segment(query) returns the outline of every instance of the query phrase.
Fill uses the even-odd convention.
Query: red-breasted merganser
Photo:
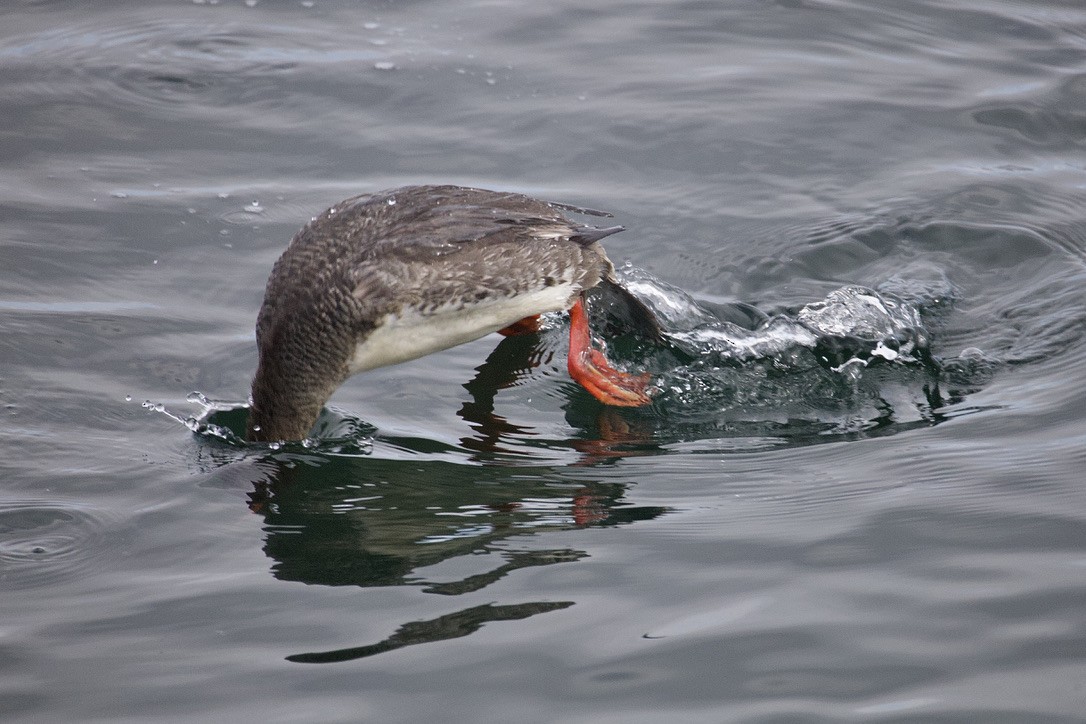
[[[409,360],[480,338],[495,331],[514,333],[536,330],[533,320],[541,313],[569,310],[571,319],[568,367],[571,376],[602,402],[622,407],[649,404],[649,374],[630,374],[613,368],[592,342],[582,294],[599,283],[611,286],[637,304],[616,282],[613,265],[598,241],[624,227],[594,228],[569,221],[562,210],[608,215],[541,201],[519,194],[450,186],[413,186],[347,199],[319,215],[297,233],[271,272],[256,327],[259,363],[253,382],[248,437],[252,441],[298,440],[307,436],[323,405],[349,376],[367,370]]]

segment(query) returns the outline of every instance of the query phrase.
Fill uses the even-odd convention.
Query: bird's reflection
[[[496,454],[516,454],[515,449],[502,446],[502,439],[511,436],[523,437],[531,434],[531,427],[513,424],[495,412],[495,397],[498,391],[512,386],[541,364],[551,363],[553,352],[541,347],[534,335],[504,337],[487,358],[476,370],[475,376],[463,386],[471,396],[457,413],[469,426],[475,435],[460,438],[461,445],[467,450],[473,451],[475,460],[491,459]]]
[[[463,385],[471,397],[457,412],[474,434],[460,438],[461,445],[475,461],[491,461],[503,456],[530,456],[534,445],[550,447],[567,447],[581,454],[578,465],[587,466],[604,461],[659,452],[660,448],[655,439],[655,423],[652,414],[638,408],[620,408],[605,406],[575,388],[566,409],[566,419],[574,432],[568,440],[540,440],[530,426],[515,424],[495,412],[495,397],[499,391],[513,387],[540,367],[564,362],[565,350],[555,350],[550,344],[553,340],[545,336],[505,336],[477,369],[474,377]]]
[[[572,482],[557,468],[533,468],[529,476],[521,466],[473,465],[442,461],[383,460],[364,457],[305,456],[278,452],[257,462],[260,474],[249,497],[250,508],[265,519],[265,552],[272,561],[272,572],[278,579],[328,586],[419,586],[423,592],[452,597],[482,590],[520,569],[579,561],[589,554],[571,547],[539,547],[538,533],[597,526],[613,526],[654,518],[666,511],[660,507],[631,505],[623,501],[627,484],[599,481]],[[471,606],[430,620],[404,623],[385,641],[331,652],[298,654],[290,659],[299,662],[331,662],[368,656],[409,645],[468,635],[488,621],[515,620],[570,606],[573,602],[538,601],[504,605]],[[432,572],[435,567],[456,559],[458,574],[451,577]]]
[[[525,604],[503,605],[487,604],[473,607],[428,620],[405,623],[392,635],[380,642],[374,644],[328,651],[297,654],[286,657],[289,661],[300,663],[334,663],[358,659],[412,645],[452,639],[466,636],[480,629],[487,622],[498,621],[521,620],[537,614],[563,609],[572,606],[574,602],[536,602]]]
[[[260,463],[265,474],[250,495],[250,507],[265,519],[267,535],[265,548],[278,578],[312,584],[369,586],[418,585],[431,592],[451,595],[480,589],[520,568],[578,560],[586,553],[566,548],[518,551],[510,547],[509,540],[547,531],[622,524],[659,516],[665,509],[624,504],[626,485],[609,481],[564,482],[559,474],[535,467],[528,477],[522,468],[475,466],[438,461],[404,461],[363,458],[323,458],[318,465],[305,464],[282,456]],[[429,580],[417,571],[455,557],[493,553],[501,564],[453,582]]]

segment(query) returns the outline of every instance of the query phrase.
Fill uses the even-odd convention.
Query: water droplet
[[[301,2],[301,6],[305,8],[313,8],[315,3],[311,0],[303,0],[303,2]]]
[[[119,191],[111,193],[111,197],[122,199],[128,198],[128,194],[124,192]]]
[[[396,205],[396,199],[393,197],[387,200],[387,205],[392,206]]]
[[[363,27],[368,30],[374,30],[380,27],[380,23],[370,21],[364,23]]]
[[[378,70],[383,70],[388,71],[397,69],[394,63],[390,61],[381,61],[374,64],[374,68]]]
[[[282,446],[282,444],[278,442],[272,442],[269,444],[269,448],[273,450],[279,450]]]
[[[158,259],[154,259],[152,262],[153,265],[157,265],[159,262],[159,260]]]
[[[223,229],[219,231],[220,236],[229,236],[230,232],[226,229]]]
[[[245,4],[246,6],[251,8],[256,6],[257,5],[259,0],[245,0]]]
[[[187,213],[191,214],[195,214],[197,213],[197,209],[193,208],[194,207],[190,207],[186,209]]]
[[[253,431],[256,432],[261,430],[262,429],[261,426],[257,425],[254,425],[253,427]]]
[[[879,341],[872,353],[873,356],[879,356],[889,361],[892,361],[898,358],[899,352],[886,344],[882,341]]]
[[[263,213],[264,209],[260,204],[258,200],[253,200],[250,204],[244,207],[244,211],[248,213],[256,214]]]
[[[217,198],[222,199],[224,200],[229,198],[229,194],[225,192],[220,192],[217,194]]]
[[[454,71],[458,74],[463,75],[467,73],[466,69],[462,68],[458,68]]]
[[[489,85],[496,85],[496,80],[493,78],[487,78],[485,82]]]

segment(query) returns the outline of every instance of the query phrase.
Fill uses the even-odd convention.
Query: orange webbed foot
[[[568,360],[568,369],[571,377],[603,403],[614,406],[637,407],[652,403],[647,390],[652,378],[648,373],[634,374],[621,371],[611,365],[604,354],[593,346],[591,333],[582,300],[578,299],[570,310],[570,348]]]

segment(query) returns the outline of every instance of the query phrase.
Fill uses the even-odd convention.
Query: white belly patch
[[[370,335],[356,347],[348,365],[350,375],[368,370],[410,360],[475,340],[532,315],[566,309],[574,288],[571,284],[560,284],[510,298],[466,307],[447,306],[425,315],[409,310],[401,315],[387,315]]]

